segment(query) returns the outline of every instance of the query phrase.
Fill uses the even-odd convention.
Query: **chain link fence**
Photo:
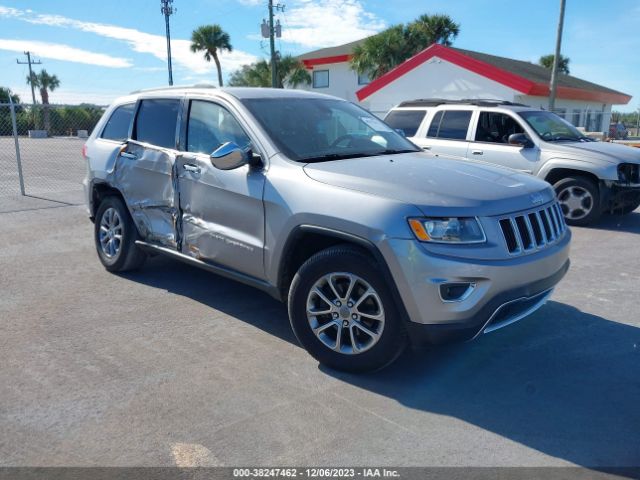
[[[82,183],[85,173],[85,165],[82,156],[82,146],[104,112],[104,107],[92,105],[38,105],[8,104],[0,103],[0,197],[23,195],[65,203],[76,204],[83,203]]]

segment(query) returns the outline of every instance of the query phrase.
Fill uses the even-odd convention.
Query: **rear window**
[[[129,135],[129,129],[134,111],[135,103],[119,106],[113,111],[102,132],[101,138],[110,140],[121,141],[123,142],[127,140]]]
[[[415,136],[420,125],[425,116],[426,112],[415,110],[397,110],[391,112],[386,116],[385,121],[388,125],[397,130],[401,130],[407,138]]]
[[[457,140],[465,140],[466,138],[469,125],[472,113],[471,111],[454,110],[438,111],[433,119],[427,134],[428,137]]]
[[[166,148],[175,148],[176,129],[177,119],[180,104],[180,100],[154,100],[142,100],[136,120],[135,131],[135,139],[139,141]]]

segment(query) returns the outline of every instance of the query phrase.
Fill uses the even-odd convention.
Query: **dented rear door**
[[[175,167],[176,152],[129,140],[127,147],[118,157],[115,170],[115,183],[123,194],[133,218],[143,239],[149,242],[173,248],[177,248],[178,208],[178,201],[174,169]]]
[[[139,102],[131,134],[132,138],[117,158],[113,182],[122,192],[141,235],[148,242],[179,249],[179,205],[177,185],[176,164],[179,117],[183,100],[176,98],[143,98]]]

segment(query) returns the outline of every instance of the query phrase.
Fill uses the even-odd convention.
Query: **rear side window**
[[[471,111],[451,110],[437,112],[433,119],[427,135],[428,137],[457,140],[465,140],[467,133],[472,113]]]
[[[426,112],[415,110],[397,110],[391,112],[386,116],[385,121],[388,125],[397,130],[402,130],[406,137],[414,137],[421,123],[425,116]]]
[[[175,148],[176,129],[177,119],[180,104],[180,100],[159,100],[142,100],[136,119],[135,132],[135,139],[139,141],[166,148]]]
[[[113,111],[102,132],[101,138],[106,139],[125,142],[128,139],[130,126],[134,111],[135,105],[133,103],[120,106]]]

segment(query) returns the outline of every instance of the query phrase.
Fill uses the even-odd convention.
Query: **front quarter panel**
[[[553,169],[566,169],[577,170],[592,174],[602,180],[618,181],[618,177],[616,164],[591,161],[587,158],[583,159],[563,157],[550,157],[542,161],[539,169],[535,174],[542,179],[546,178]]]
[[[322,183],[309,178],[303,171],[303,164],[295,164],[282,160],[272,162],[264,189],[264,202],[266,222],[265,241],[265,268],[268,281],[276,286],[278,279],[280,262],[287,253],[285,249],[289,236],[301,225],[316,226],[340,232],[361,238],[377,246],[389,238],[413,239],[406,220],[409,217],[422,215],[417,207],[394,200]]]

